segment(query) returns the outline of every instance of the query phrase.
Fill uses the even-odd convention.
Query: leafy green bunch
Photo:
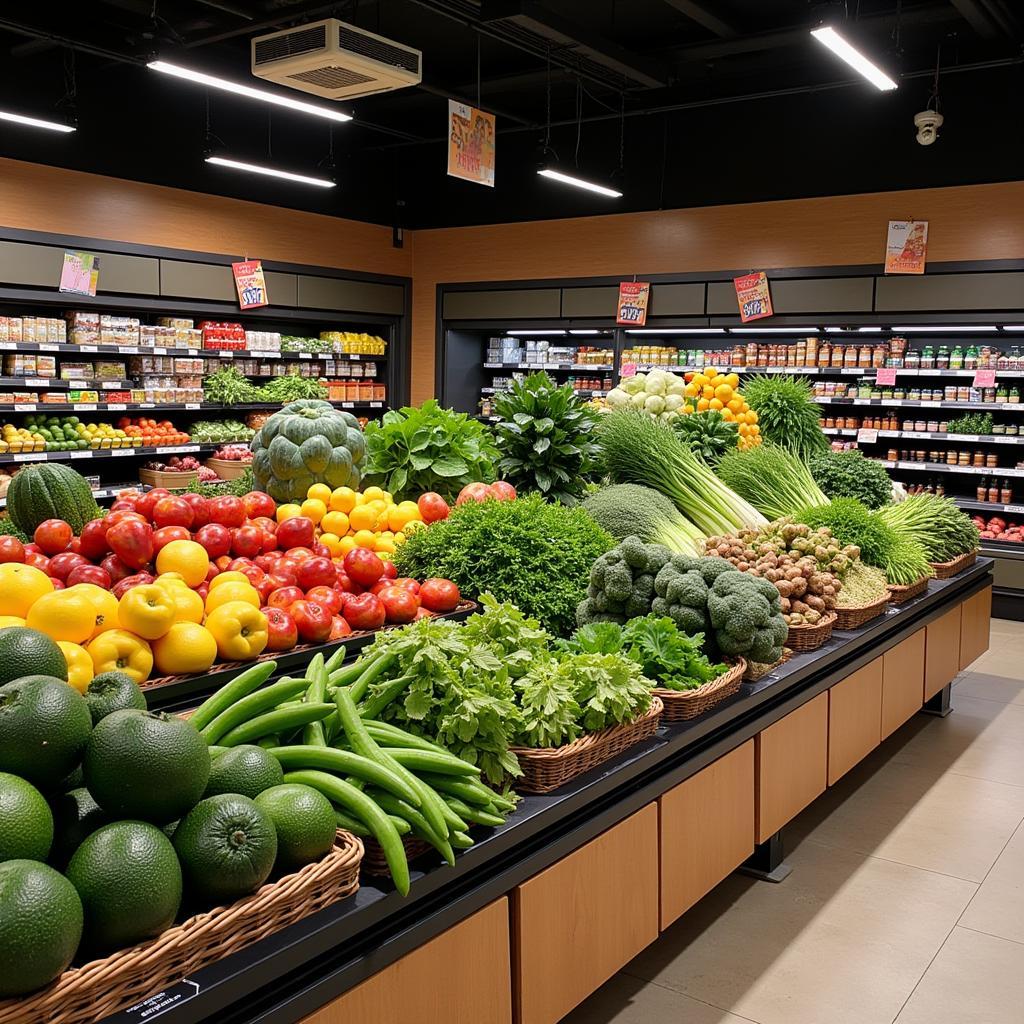
[[[418,408],[408,407],[387,412],[380,421],[369,421],[365,430],[367,449],[364,482],[384,487],[398,499],[417,497],[424,492],[435,491],[451,502],[466,484],[479,481],[494,482],[495,464],[499,455],[489,431],[475,419],[442,407],[432,398]]]
[[[743,382],[743,395],[750,407],[757,412],[761,435],[764,439],[785,447],[802,458],[829,449],[829,441],[822,431],[820,407],[815,403],[811,384],[807,379],[783,375],[757,375]]]
[[[815,481],[829,498],[855,498],[871,509],[876,509],[889,503],[892,497],[892,483],[884,467],[877,461],[867,458],[858,450],[840,451],[829,450],[811,457],[808,466]]]
[[[552,500],[574,505],[583,496],[587,481],[596,471],[599,449],[595,435],[600,413],[577,396],[569,385],[557,386],[545,372],[541,371],[513,384],[508,391],[495,395],[494,410],[502,418],[495,427],[497,445],[500,452],[499,473],[521,493],[535,491]]]

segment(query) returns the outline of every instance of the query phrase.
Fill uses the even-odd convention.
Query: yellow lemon
[[[333,511],[341,512],[346,514],[352,510],[357,504],[357,497],[356,493],[353,489],[346,486],[337,488],[333,491],[329,500],[329,508]]]
[[[307,490],[307,498],[322,501],[326,506],[330,501],[333,493],[330,487],[323,483],[315,483]]]
[[[350,524],[348,515],[344,512],[337,510],[331,510],[326,513],[320,523],[321,529],[327,533],[334,534],[340,537],[346,535],[349,529]]]

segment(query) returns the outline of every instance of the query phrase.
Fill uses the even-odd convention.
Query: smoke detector
[[[251,39],[251,69],[254,76],[291,88],[329,99],[352,99],[418,85],[422,79],[420,51],[334,18],[330,18],[257,37]]]

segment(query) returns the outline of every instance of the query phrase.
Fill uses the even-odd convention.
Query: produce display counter
[[[992,589],[992,561],[984,558],[954,578],[931,581],[928,591],[853,632],[836,631],[823,648],[793,658],[698,719],[664,727],[655,736],[550,794],[525,797],[504,827],[484,832],[450,869],[424,860],[405,899],[385,885],[364,884],[357,894],[200,971],[145,1003],[104,1019],[104,1024],[160,1020],[162,1024],[293,1024],[338,1024],[347,1020],[554,1024],[740,864],[777,876],[783,871],[780,829],[919,709],[948,714],[951,678],[987,649]]]

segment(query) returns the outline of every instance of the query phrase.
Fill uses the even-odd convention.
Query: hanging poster
[[[619,284],[616,325],[645,326],[650,290],[650,286],[648,282],[626,281]]]
[[[78,251],[65,251],[63,261],[59,287],[59,292],[96,297],[99,269],[99,257],[94,254]]]
[[[231,263],[240,308],[244,310],[269,305],[269,300],[261,260]]]
[[[928,221],[889,221],[888,226],[885,260],[885,274],[923,274],[925,270],[927,247]]]
[[[492,187],[495,181],[495,115],[453,100],[449,100],[448,130],[448,175]]]
[[[754,320],[772,316],[773,311],[767,277],[764,272],[758,272],[733,279],[741,320],[744,323]]]

